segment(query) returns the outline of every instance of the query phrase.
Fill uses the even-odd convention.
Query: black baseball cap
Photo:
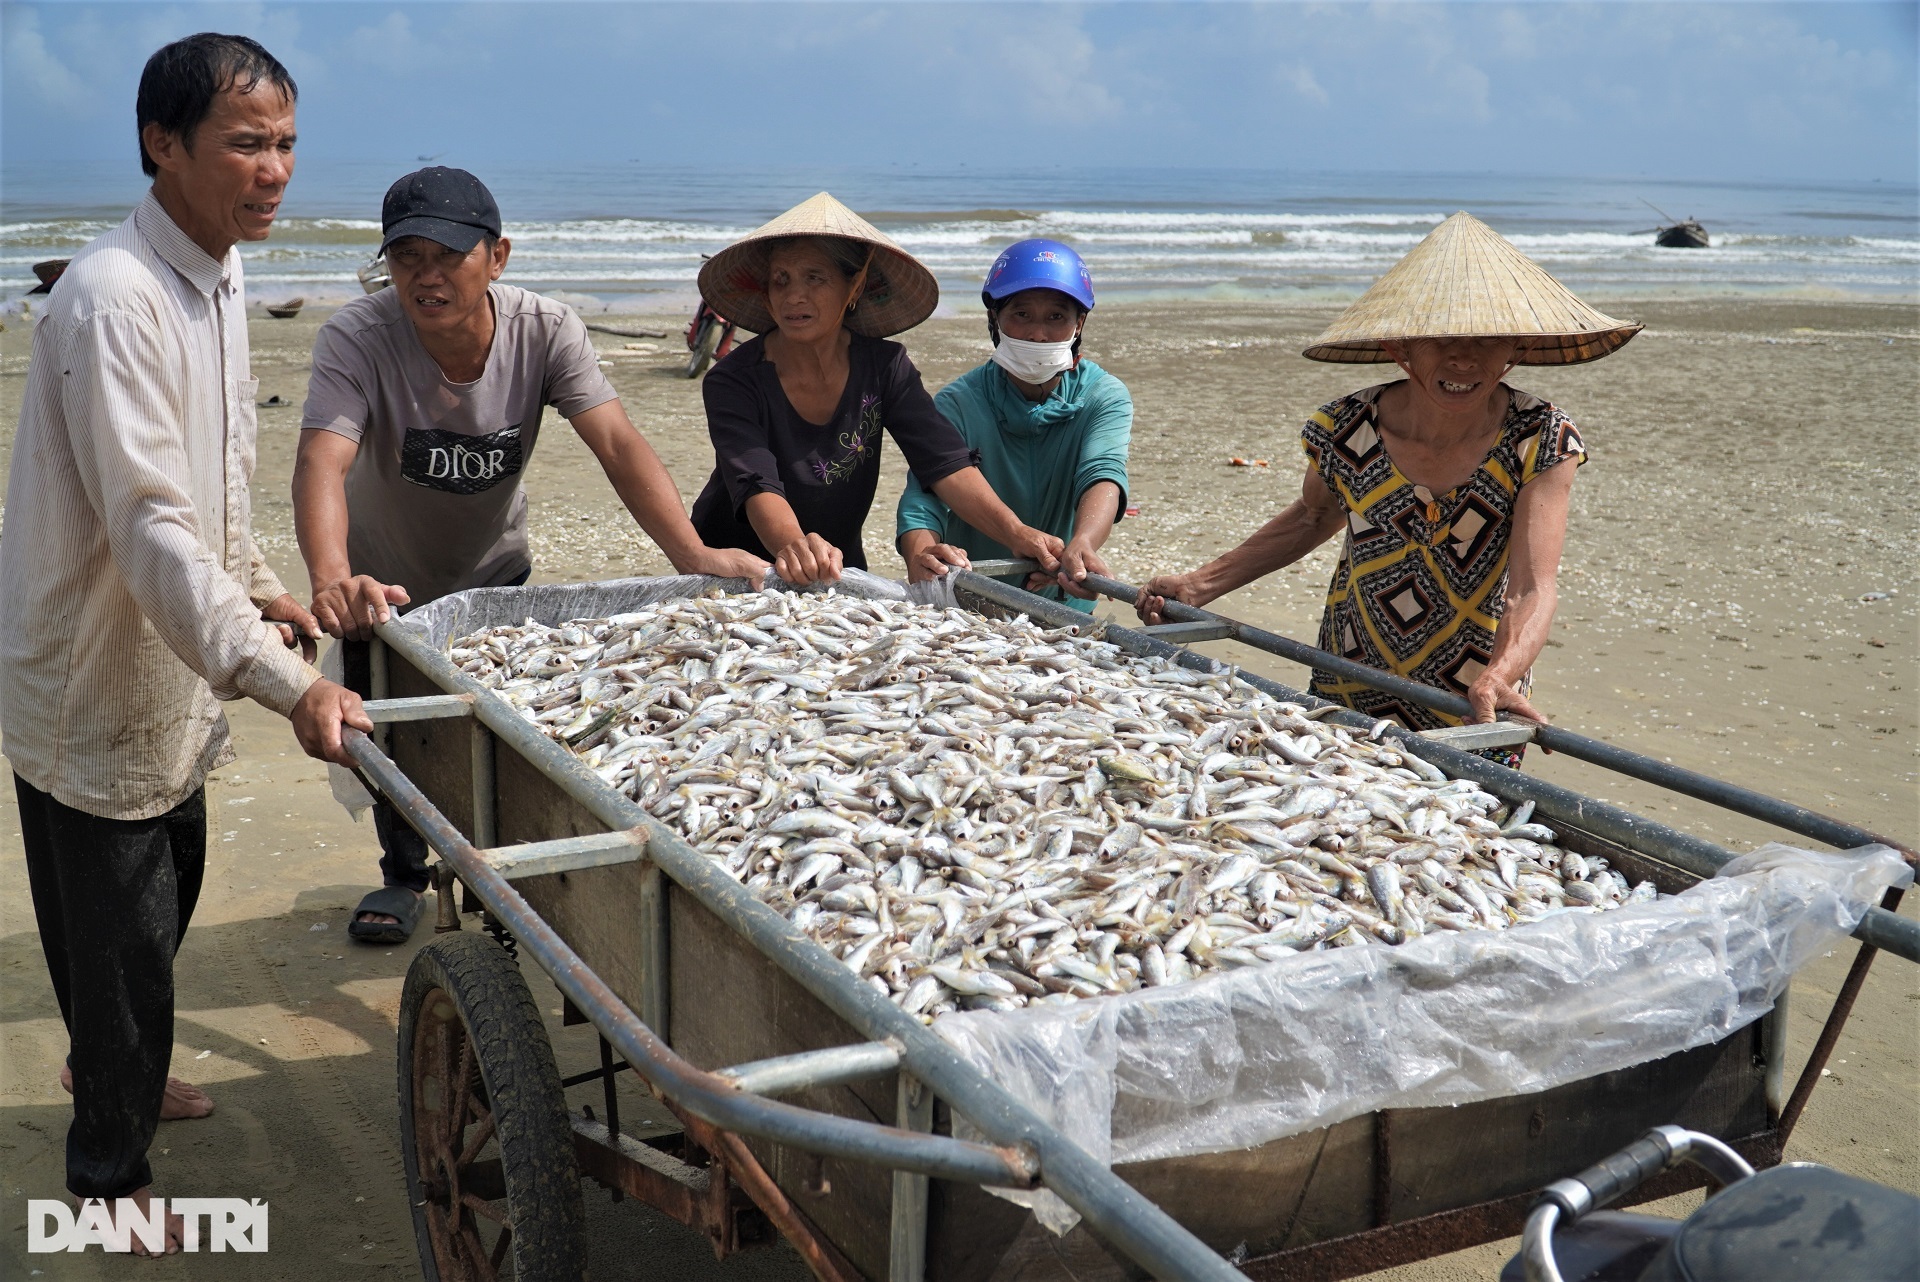
[[[397,239],[417,235],[461,252],[469,251],[486,236],[500,238],[502,229],[498,206],[486,186],[469,171],[435,165],[406,175],[390,186],[383,201],[381,254]]]

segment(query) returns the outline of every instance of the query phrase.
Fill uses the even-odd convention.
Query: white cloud
[[[1502,58],[1516,60],[1532,60],[1541,53],[1535,25],[1528,15],[1517,9],[1504,9],[1497,12],[1494,22],[1497,39],[1496,49]]]
[[[1123,103],[1106,82],[1103,53],[1076,19],[1063,20],[1067,15],[1049,13],[1045,29],[1037,31],[1024,22],[1017,31],[1002,31],[996,42],[999,66],[996,78],[1028,122],[1061,126],[1083,125],[1113,118],[1123,111]]]
[[[6,0],[4,128],[10,161],[125,152],[124,121],[141,62],[159,43],[197,29],[244,30],[272,48],[303,82],[302,133],[314,153],[340,157],[463,148],[470,156],[592,161],[611,149],[622,159],[712,165],[915,164],[1253,165],[1430,169],[1450,163],[1510,171],[1912,177],[1917,122],[1912,6],[1688,3],[1076,4],[465,4],[29,5]],[[1289,128],[1289,112],[1328,127]]]
[[[1457,31],[1463,23],[1471,27],[1483,16],[1477,12],[1459,13],[1447,5],[1377,4],[1369,12],[1387,38],[1402,37],[1396,86],[1405,110],[1412,114],[1456,122],[1486,123],[1494,118],[1490,98],[1491,80],[1478,64],[1478,59],[1493,50],[1493,41],[1480,39],[1477,30]]]
[[[1319,105],[1327,105],[1331,99],[1311,68],[1302,62],[1276,68],[1276,78],[1296,93]]]
[[[39,15],[32,10],[9,7],[10,11],[6,24],[4,58],[9,98],[24,91],[31,108],[56,111],[92,111],[92,94],[84,81],[51,51],[40,28]]]
[[[347,52],[366,66],[394,76],[419,69],[421,53],[414,36],[411,20],[408,15],[398,10],[393,10],[377,23],[356,28],[347,39]]]

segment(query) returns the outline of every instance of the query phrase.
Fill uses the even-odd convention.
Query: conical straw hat
[[[769,240],[790,236],[819,235],[843,237],[875,246],[858,306],[844,319],[848,330],[871,337],[885,337],[910,329],[928,317],[938,303],[939,287],[931,272],[883,233],[826,192],[821,192],[768,222],[713,257],[702,268],[697,281],[703,298],[722,316],[760,335],[776,328],[765,298]]]
[[[1640,324],[1618,321],[1588,306],[1496,232],[1464,211],[1448,218],[1378,280],[1302,353],[1311,360],[1364,363],[1390,361],[1382,342],[1427,337],[1513,337],[1527,343],[1521,364],[1571,364],[1595,360],[1616,350],[1643,328]]]

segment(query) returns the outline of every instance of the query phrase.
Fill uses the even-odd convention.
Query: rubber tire
[[[709,318],[696,339],[687,366],[686,377],[690,379],[698,378],[712,360],[725,328],[717,319]]]
[[[398,1079],[403,1158],[423,1276],[430,1282],[441,1282],[424,1208],[415,1133],[412,1064],[416,1032],[427,998],[436,989],[447,993],[474,1049],[486,1098],[493,1112],[514,1239],[501,1271],[511,1264],[516,1282],[582,1282],[586,1275],[583,1202],[571,1126],[553,1053],[541,1016],[516,962],[493,940],[477,933],[447,933],[416,952],[403,987],[398,1026]]]

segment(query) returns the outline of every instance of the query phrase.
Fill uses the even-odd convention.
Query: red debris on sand
[[[1268,467],[1268,461],[1264,459],[1251,459],[1234,456],[1229,458],[1228,462],[1230,466],[1241,467],[1255,467],[1264,468]]]

